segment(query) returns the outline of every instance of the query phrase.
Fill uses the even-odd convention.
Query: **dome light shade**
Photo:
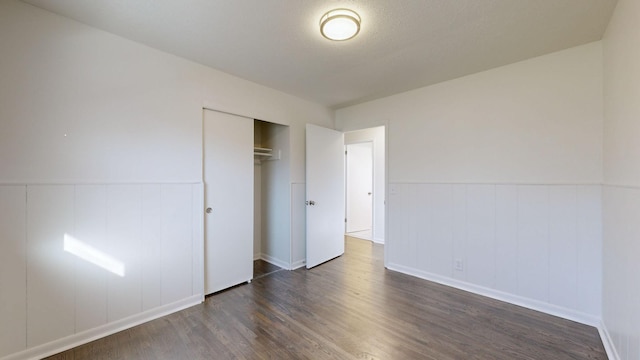
[[[360,30],[360,25],[361,19],[359,15],[353,11],[348,9],[334,9],[324,14],[320,20],[320,30],[323,36],[331,40],[338,41],[342,41],[350,39],[357,35]]]

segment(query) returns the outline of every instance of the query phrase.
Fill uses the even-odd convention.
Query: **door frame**
[[[358,132],[378,128],[382,128],[383,134],[379,139],[384,141],[376,141],[376,137],[370,136],[354,137],[352,142],[345,140],[345,145],[371,141],[374,160],[373,165],[374,188],[373,191],[373,243],[384,244],[384,262],[387,267],[388,250],[389,246],[389,234],[388,230],[389,208],[388,204],[389,196],[389,132],[390,124],[388,119],[380,122],[364,125],[346,130],[341,130],[345,134],[354,132]],[[380,152],[384,163],[383,167],[376,167],[376,152]],[[382,190],[375,189],[380,185],[384,186]],[[382,231],[375,231],[382,226]],[[378,217],[380,212],[384,213]],[[377,207],[376,201],[379,203]]]

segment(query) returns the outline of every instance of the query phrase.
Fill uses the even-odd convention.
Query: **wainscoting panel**
[[[578,254],[577,233],[577,188],[572,186],[555,186],[549,188],[549,302],[567,308],[575,309],[577,305],[577,276],[578,272],[577,265]]]
[[[599,186],[579,186],[577,190],[577,217],[576,221],[577,233],[577,294],[576,309],[588,314],[593,309],[602,309],[602,302],[603,292],[602,288],[603,270],[603,206],[603,188]]]
[[[192,295],[193,288],[192,277],[192,264],[194,253],[192,246],[192,216],[201,216],[202,210],[199,206],[194,209],[194,204],[199,202],[192,198],[192,185],[162,185],[162,234],[161,238],[162,248],[162,304],[164,305],[176,302]]]
[[[291,238],[292,242],[291,257],[291,268],[294,269],[304,266],[306,262],[306,208],[305,204],[306,192],[306,183],[291,183]]]
[[[0,186],[0,358],[5,355],[26,349],[26,295],[27,291],[26,276],[26,186]],[[12,324],[9,327],[3,324]]]
[[[65,250],[65,234],[73,234],[74,220],[74,186],[68,185],[28,186],[27,191],[27,332],[27,346],[31,347],[73,334],[75,330],[75,267],[76,257]]]
[[[607,339],[610,346],[617,353],[619,360],[635,360],[640,359],[640,296],[639,276],[640,272],[640,186],[631,186],[604,185],[604,229],[603,274],[604,278],[603,299],[603,322],[608,335]]]
[[[107,323],[107,288],[108,272],[101,268],[81,258],[75,258],[76,287],[75,298],[76,314],[75,318],[76,326],[76,331],[84,331]],[[103,185],[84,185],[75,187],[75,228],[71,236],[96,250],[105,252],[108,244],[107,233],[107,187]]]
[[[518,250],[517,258],[518,262],[517,270],[518,278],[518,295],[548,303],[549,295],[548,285],[549,281],[549,217],[548,186],[531,186],[527,185],[518,187],[518,236],[517,240]]]
[[[526,303],[547,304],[556,313],[580,320],[590,322],[600,316],[601,246],[601,187],[597,185],[521,185],[499,184],[423,184],[391,183],[389,190],[389,219],[388,266],[432,279],[471,285],[476,288],[502,294],[504,298],[516,298]]]
[[[162,185],[147,185],[142,188],[142,207],[141,244],[143,250],[141,256],[141,268],[143,281],[142,284],[142,309],[145,311],[158,307],[162,305],[162,209]]]
[[[518,248],[517,244],[518,230],[517,222],[518,216],[518,188],[514,185],[500,185],[496,187],[495,231],[495,289],[506,293],[517,294],[518,290],[518,278],[516,269],[518,265]]]
[[[142,292],[141,263],[142,252],[141,243],[142,214],[141,209],[141,185],[112,185],[107,188],[107,244],[105,248],[106,252],[124,265],[124,274],[119,274],[111,272],[107,274],[108,278],[108,323],[133,315],[142,311],[142,301],[141,296]]]
[[[32,357],[38,358],[183,308],[203,300],[202,189],[202,184],[84,184],[44,185],[0,185],[0,306],[0,358],[14,359]]]
[[[495,190],[495,186],[489,185],[469,185],[467,188],[467,224],[466,253],[467,281],[472,283],[491,288],[495,288],[496,278],[496,249],[495,242],[496,208],[495,203],[496,197]]]
[[[452,269],[451,265],[451,261],[453,233],[452,231],[454,218],[452,202],[453,190],[451,186],[443,185],[419,189],[419,195],[415,200],[419,200],[414,204],[416,211],[421,212],[420,217],[424,219],[423,228],[420,227],[420,222],[415,224],[416,228],[420,234],[419,241],[416,245],[417,250],[416,266],[424,271],[440,273],[451,273]],[[425,263],[418,260],[423,254],[427,260]],[[431,206],[420,206],[421,203],[431,204]]]

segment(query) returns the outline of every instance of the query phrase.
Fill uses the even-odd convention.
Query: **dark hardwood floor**
[[[438,359],[607,359],[596,329],[591,327],[383,269],[382,247],[367,241],[348,238],[346,255],[310,270],[278,271],[254,280],[251,284],[239,286],[207,298],[202,304],[70,350],[49,359]]]
[[[285,270],[264,260],[258,259],[259,260],[254,260],[253,265],[253,278],[256,279],[260,278],[264,276],[269,275],[277,271]]]

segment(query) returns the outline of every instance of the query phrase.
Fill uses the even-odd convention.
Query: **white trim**
[[[640,190],[640,185],[616,183],[603,183],[602,186],[606,187],[619,188],[632,189],[636,190]]]
[[[266,114],[261,115],[256,113],[247,112],[247,109],[243,106],[229,106],[229,104],[224,104],[218,103],[211,101],[204,101],[202,106],[203,110],[214,111],[234,115],[252,119],[259,120],[272,123],[281,125],[290,126],[291,124],[287,122],[280,121],[279,117],[278,121],[270,120],[269,117],[265,117]]]
[[[306,261],[307,260],[303,259],[292,263],[291,268],[290,270],[294,270],[305,266],[306,265]]]
[[[388,202],[390,198],[390,194],[389,189],[391,184],[389,174],[389,162],[390,146],[389,137],[391,120],[387,118],[384,121],[384,140],[385,138],[384,155],[384,233],[383,235],[386,243],[383,249],[383,263],[386,268],[388,264],[390,255],[389,248],[389,233],[390,235],[389,226],[389,209]]]
[[[372,240],[374,243],[379,244],[384,244],[384,239],[380,238],[375,238],[375,236]]]
[[[52,180],[48,181],[20,181],[0,182],[0,186],[70,186],[99,185],[108,186],[115,185],[113,186],[120,185],[198,185],[203,183],[200,181],[167,181],[163,182],[153,181],[109,181],[109,182],[94,180],[85,180],[72,182],[67,180]]]
[[[284,269],[291,270],[291,268],[290,264],[286,262],[263,253],[260,257],[263,260],[267,262],[282,268]]]
[[[59,353],[121,331],[164,316],[174,313],[192,306],[198,305],[204,301],[204,297],[201,293],[178,301],[171,304],[165,305],[119,320],[78,333],[18,352],[12,354],[0,359],[3,360],[39,359]]]
[[[262,257],[261,253],[256,253],[253,255],[253,259],[254,261],[262,259],[261,255]]]
[[[389,263],[387,269],[400,272],[427,280],[498,300],[556,316],[598,328],[601,322],[599,317],[537,300],[515,295],[453,279],[396,264]]]
[[[410,184],[408,185],[416,184],[439,185],[510,185],[518,185],[541,186],[602,186],[602,183],[594,182],[538,182],[536,183],[520,181],[506,182],[498,182],[482,181],[476,182],[452,181],[448,182],[442,181],[430,181],[408,180],[394,180],[388,180],[388,184]]]
[[[613,360],[619,360],[621,359],[619,355],[616,350],[615,345],[603,321],[602,321],[597,328],[608,358],[608,359]]]

